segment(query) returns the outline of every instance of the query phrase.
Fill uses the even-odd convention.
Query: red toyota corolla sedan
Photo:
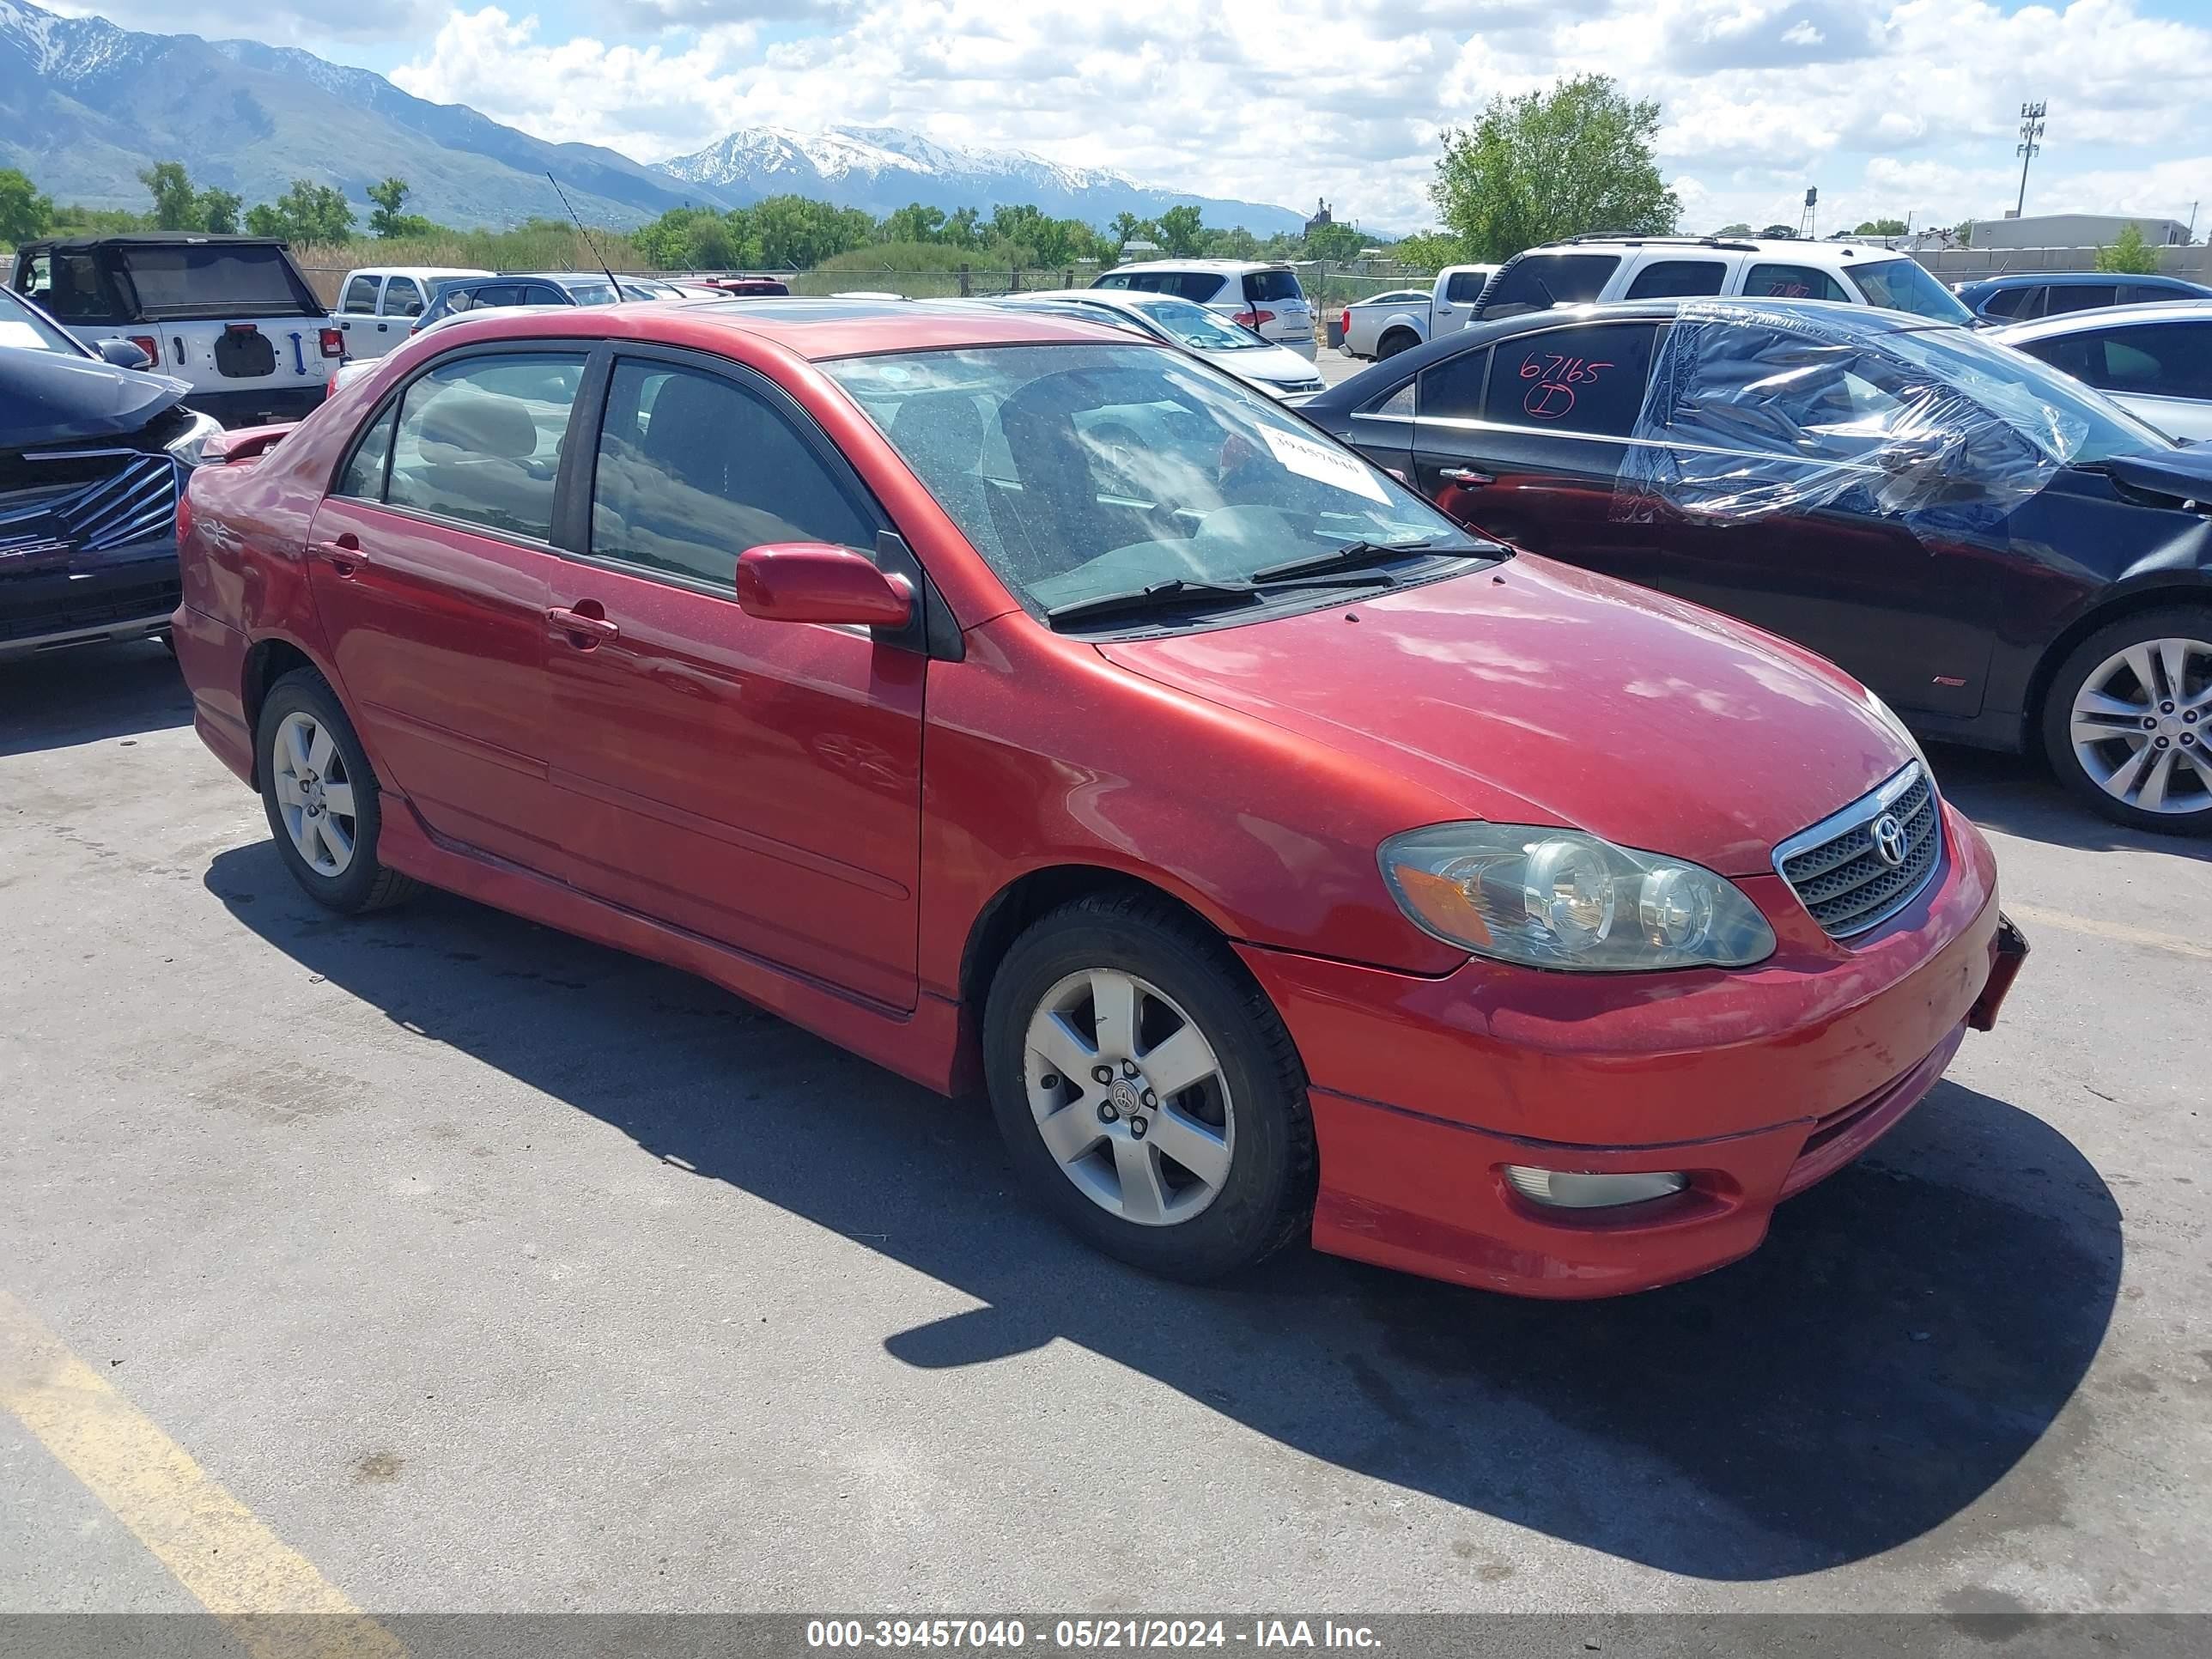
[[[1654,1286],[1721,1266],[1758,1245],[1776,1204],[1854,1158],[1927,1093],[1970,1026],[1989,1026],[2025,947],[1998,913],[1992,856],[1883,705],[1821,659],[1698,608],[1474,538],[1384,473],[1253,391],[1173,349],[1071,320],[963,307],[766,300],[504,314],[418,337],[297,426],[219,439],[179,511],[185,589],[173,631],[204,741],[264,797],[278,852],[311,896],[341,912],[390,903],[422,881],[690,970],[940,1091],[984,1086],[1028,1184],[1079,1234],[1120,1257],[1182,1277],[1221,1274],[1308,1232],[1318,1248],[1498,1291],[1585,1297]]]

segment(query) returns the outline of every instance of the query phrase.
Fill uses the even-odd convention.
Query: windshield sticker
[[[1270,427],[1261,428],[1262,435],[1278,462],[1293,473],[1387,505],[1389,499],[1364,463],[1350,454]]]

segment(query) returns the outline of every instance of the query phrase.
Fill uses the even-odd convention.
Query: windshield
[[[1160,348],[1131,344],[1002,346],[860,357],[823,365],[878,428],[973,546],[1024,604],[1042,611],[1163,582],[1244,583],[1262,571],[1353,546],[1425,544],[1474,550],[1467,534],[1388,475],[1229,377]]]
[[[1974,320],[1972,312],[1923,268],[1911,258],[1898,258],[1850,266],[1849,272],[1872,306],[1965,325]]]
[[[1265,348],[1270,343],[1250,331],[1224,320],[1206,307],[1186,301],[1163,296],[1132,301],[1132,309],[1139,310],[1176,343],[1198,351],[1229,351]]]
[[[73,338],[4,289],[0,289],[0,347],[51,351],[76,357],[84,355]]]
[[[2172,441],[2106,397],[2028,355],[1965,331],[1914,329],[1899,331],[1887,343],[1897,356],[1939,374],[2021,434],[2051,459],[2064,464],[2094,465],[2115,455],[2172,448]]]

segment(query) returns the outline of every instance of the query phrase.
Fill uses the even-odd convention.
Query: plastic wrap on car
[[[1819,312],[1709,301],[1682,306],[1658,345],[1644,401],[1616,479],[1612,517],[1631,522],[1742,523],[1829,507],[1894,518],[1917,532],[1955,532],[1987,529],[2036,492],[2080,447],[2088,433],[2082,420],[1950,356],[1937,360],[1915,330],[1899,328],[1893,314],[1843,306]]]

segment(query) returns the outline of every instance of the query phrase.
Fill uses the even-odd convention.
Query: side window
[[[871,550],[874,527],[848,489],[786,417],[763,397],[716,374],[653,362],[624,359],[614,370],[595,461],[590,550],[592,554],[720,585],[733,584],[738,556],[750,547],[781,542],[820,542]]]
[[[1355,413],[1384,417],[1413,418],[1417,413],[1417,380],[1409,380],[1393,391],[1371,400],[1368,405]]]
[[[2154,303],[2191,297],[2185,294],[2159,286],[2145,284],[2131,284],[2124,288],[2119,302],[2129,304]]]
[[[2112,306],[2117,301],[2117,284],[2054,284],[2048,289],[2045,315],[2053,315]]]
[[[1706,259],[1663,260],[1648,264],[1634,276],[1626,297],[1629,299],[1711,296],[1720,295],[1727,269],[1725,262]]]
[[[47,289],[32,289],[58,319],[66,322],[106,320],[116,308],[109,295],[107,286],[94,254],[65,252],[52,255]]]
[[[1588,435],[1619,437],[1631,434],[1641,410],[1656,331],[1650,324],[1589,325],[1548,330],[1499,344],[1484,405],[1486,420],[1504,424],[1547,427]],[[1422,392],[1423,413],[1431,413],[1425,385]]]
[[[504,533],[550,541],[559,460],[585,360],[580,353],[517,353],[463,357],[439,365],[410,384],[402,398],[392,447],[386,499],[390,503],[477,524]]]
[[[383,298],[383,314],[389,316],[413,317],[420,315],[425,307],[422,292],[413,279],[403,276],[394,276],[389,279]]]
[[[2024,302],[2032,297],[2035,290],[2029,286],[1999,290],[1990,296],[1982,307],[1983,313],[1993,317],[2013,318],[2021,315]]]
[[[53,284],[52,255],[42,254],[29,261],[27,269],[19,272],[17,289],[44,303],[50,299]]]
[[[573,302],[569,295],[549,284],[533,283],[523,287],[519,302],[526,305],[556,305]]]
[[[1221,296],[1228,285],[1228,279],[1216,273],[1193,272],[1170,278],[1165,284],[1166,289],[1195,303],[1209,303]]]
[[[1488,278],[1488,273],[1477,270],[1463,270],[1452,273],[1447,280],[1444,299],[1447,302],[1455,304],[1470,304],[1480,298]]]
[[[347,284],[340,308],[343,313],[362,315],[372,314],[375,312],[380,279],[374,275],[361,274],[351,278]]]
[[[1485,318],[1501,318],[1565,305],[1595,302],[1620,262],[1617,254],[1532,254],[1519,258],[1500,271],[1480,307]]]
[[[2075,340],[2085,349],[2083,366],[2074,372],[2092,385],[2110,391],[2186,398],[2212,398],[2212,324],[2173,323],[2111,328]]]
[[[337,495],[379,501],[384,498],[386,467],[398,410],[396,404],[380,411],[372,428],[362,434],[332,493]]]
[[[1476,419],[1482,417],[1484,388],[1492,361],[1492,350],[1486,348],[1462,353],[1430,366],[1419,377],[1418,407],[1422,417]]]
[[[1831,276],[1815,268],[1793,264],[1762,264],[1753,265],[1747,274],[1742,293],[1747,296],[1850,302],[1855,297]]]

